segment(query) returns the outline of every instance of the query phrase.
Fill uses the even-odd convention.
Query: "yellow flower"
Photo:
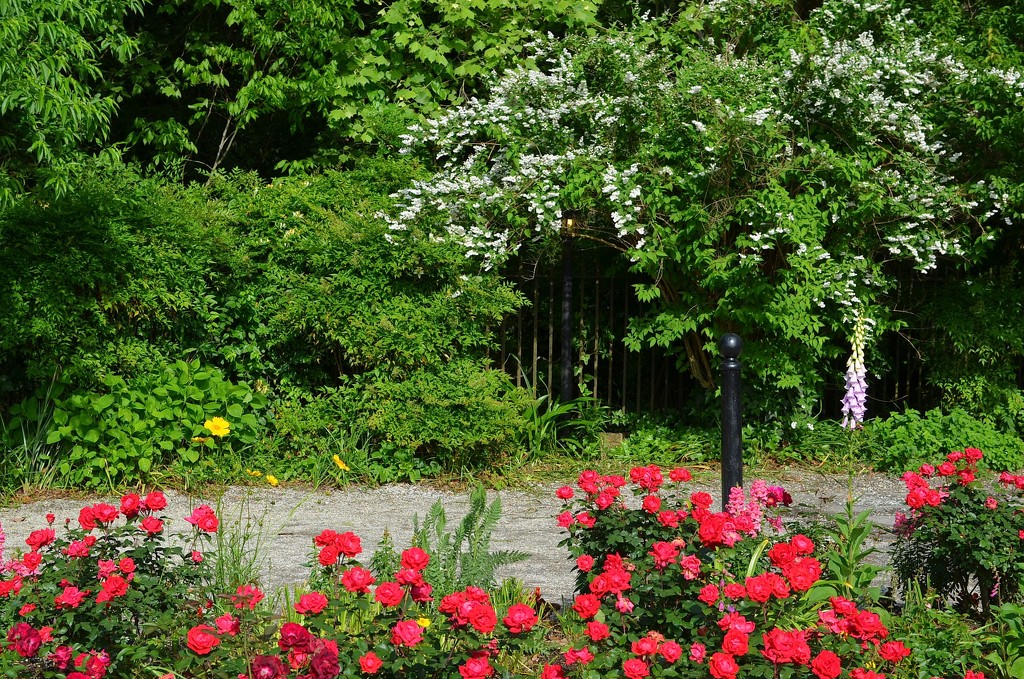
[[[262,472],[257,470],[247,469],[247,474],[254,477],[259,477],[264,476]]]
[[[431,624],[431,620],[425,617],[421,617],[416,621],[419,626],[423,628],[428,628]]]
[[[218,437],[223,437],[230,433],[230,425],[228,421],[220,417],[215,417],[204,422],[204,427],[210,431],[213,436]]]
[[[208,437],[201,437],[197,436],[192,438],[192,442],[196,443],[200,443],[200,444],[208,442],[211,439]]]
[[[343,461],[341,459],[336,453],[332,459],[336,466],[343,471],[350,471],[350,467]]]
[[[271,486],[276,487],[280,484],[276,477],[270,474],[266,474],[266,480]]]

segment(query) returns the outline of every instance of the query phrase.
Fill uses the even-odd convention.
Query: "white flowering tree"
[[[662,302],[650,316],[631,320],[630,344],[676,348],[703,385],[713,387],[712,346],[722,331],[738,331],[746,340],[745,362],[756,375],[763,411],[807,407],[817,399],[831,359],[841,356],[857,312],[875,321],[879,332],[899,326],[900,286],[908,277],[979,258],[1012,220],[1013,185],[997,165],[985,168],[962,157],[963,138],[948,135],[950,117],[970,116],[975,103],[956,98],[957,91],[984,83],[989,105],[1020,105],[1024,82],[1018,70],[992,67],[969,58],[964,48],[919,28],[910,12],[883,0],[869,7],[845,0],[827,1],[805,21],[791,19],[782,2],[716,0],[674,22],[644,22],[631,30],[582,39],[539,39],[528,63],[494,77],[489,98],[454,109],[406,136],[407,151],[427,152],[440,166],[436,176],[400,193],[401,211],[390,217],[393,230],[436,221],[421,218],[441,212],[445,228],[431,237],[449,239],[491,268],[529,241],[564,235],[591,238],[622,251],[651,282],[636,291],[642,299]]]

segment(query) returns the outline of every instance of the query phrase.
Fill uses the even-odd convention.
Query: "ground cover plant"
[[[433,553],[414,545],[370,569],[358,560],[363,551],[359,536],[325,529],[313,539],[310,580],[281,608],[273,607],[256,581],[221,590],[210,576],[220,519],[209,505],[198,506],[183,520],[192,525],[183,542],[168,545],[164,495],[123,495],[118,506],[99,503],[82,507],[76,520],[50,517],[3,566],[0,615],[7,633],[0,650],[0,667],[8,676],[71,679],[114,677],[235,677],[329,679],[339,676],[459,676],[463,679],[515,676],[643,679],[647,677],[873,679],[1013,677],[1020,666],[1019,564],[991,558],[990,531],[951,524],[946,533],[961,542],[937,539],[941,511],[971,515],[1004,509],[1008,535],[1019,505],[975,492],[975,467],[983,453],[971,448],[932,468],[907,473],[907,503],[915,512],[899,526],[913,526],[918,542],[942,549],[947,560],[965,560],[964,579],[973,573],[993,602],[962,595],[995,621],[992,634],[952,608],[927,614],[950,630],[975,628],[973,634],[949,633],[964,649],[930,649],[928,631],[903,620],[901,611],[884,607],[872,580],[877,568],[863,563],[864,516],[806,532],[787,531],[782,516],[792,499],[783,488],[754,480],[748,493],[735,487],[722,511],[713,510],[711,495],[687,488],[692,476],[686,468],[633,467],[626,476],[582,472],[575,484],[556,490],[567,509],[552,521],[566,531],[565,545],[578,573],[577,595],[558,613],[525,591],[488,589],[456,580],[457,559],[446,558],[440,574]],[[1016,489],[1022,477],[1005,472],[997,480]],[[959,580],[938,594],[961,593]],[[924,615],[907,597],[914,622]],[[434,581],[458,582],[443,593]],[[943,488],[931,488],[928,479],[942,479]]]

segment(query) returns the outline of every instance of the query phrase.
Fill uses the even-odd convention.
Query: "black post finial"
[[[742,339],[734,333],[727,333],[721,337],[718,347],[724,359],[721,364],[722,378],[721,388],[722,400],[722,505],[724,510],[728,502],[729,491],[733,486],[743,486],[742,471],[742,440],[740,363],[738,359],[742,352]]]

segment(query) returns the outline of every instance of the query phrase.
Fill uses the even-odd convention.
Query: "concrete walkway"
[[[220,498],[192,498],[168,492],[169,507],[161,513],[172,518],[167,527],[174,533],[192,529],[182,519],[193,507],[205,502],[217,508],[222,521],[222,539],[229,540],[259,562],[264,587],[270,590],[302,583],[308,575],[313,537],[328,527],[338,532],[352,531],[361,537],[364,553],[361,559],[365,564],[386,529],[399,549],[409,545],[414,515],[423,518],[436,500],[443,501],[451,531],[468,509],[468,493],[448,493],[422,486],[392,485],[372,489],[348,488],[340,490],[314,491],[285,488],[231,488]],[[529,553],[529,560],[506,568],[500,575],[521,579],[528,588],[539,587],[545,599],[556,603],[571,597],[574,580],[568,553],[556,544],[565,536],[553,519],[562,509],[561,501],[554,497],[555,484],[530,489],[500,492],[503,514],[492,540],[492,549],[513,549]],[[876,546],[887,551],[895,512],[903,508],[904,486],[899,479],[871,473],[857,476],[827,475],[801,470],[764,475],[767,480],[784,486],[794,497],[793,515],[807,517],[843,513],[848,494],[852,492],[857,510],[871,510],[873,520],[882,530],[876,531]],[[67,517],[75,524],[80,506],[101,501],[100,497],[87,500],[47,500],[0,509],[0,523],[7,535],[5,554],[9,559],[14,549],[23,548],[30,531],[46,526],[45,515],[49,512],[56,514],[58,531]],[[688,484],[686,488],[718,494],[717,478],[709,482]],[[242,534],[251,536],[247,544],[239,542]]]

